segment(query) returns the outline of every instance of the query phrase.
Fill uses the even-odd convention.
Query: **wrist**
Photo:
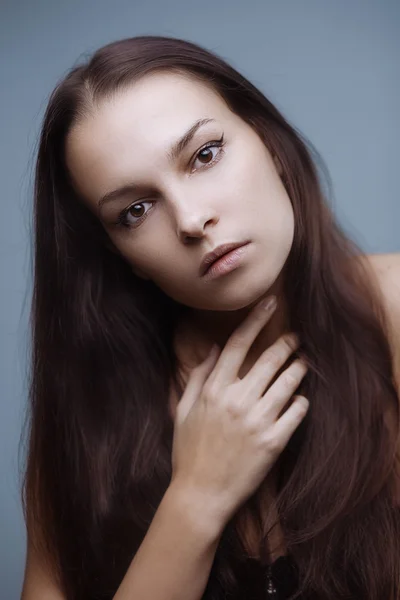
[[[210,494],[205,494],[197,490],[192,489],[190,486],[180,482],[175,481],[170,484],[164,497],[165,501],[174,505],[182,518],[188,520],[195,529],[200,533],[208,537],[213,541],[219,539],[228,520],[228,516],[226,514],[221,503]]]

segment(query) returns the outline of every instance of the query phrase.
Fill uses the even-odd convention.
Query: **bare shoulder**
[[[386,283],[390,285],[391,283],[397,290],[397,298],[400,291],[400,252],[392,253],[372,254],[366,255],[366,257],[379,278],[384,278]]]
[[[395,371],[397,376],[398,387],[400,391],[400,252],[398,253],[378,254],[368,255],[367,258],[371,266],[379,284],[390,329],[390,341],[393,354]]]
[[[400,322],[400,253],[376,254],[366,255],[368,262],[377,278],[385,302],[385,306],[388,311],[388,316],[392,325],[397,326]]]
[[[393,364],[397,387],[400,396],[400,251],[399,253],[377,254],[367,255],[367,259],[375,274],[381,291],[384,303],[384,307],[388,322],[390,338],[389,340],[393,356]]]
[[[389,341],[392,353],[394,382],[400,401],[400,253],[390,253],[388,254],[380,254],[370,255],[366,257],[374,273],[381,292],[388,324],[389,328]],[[398,475],[397,481],[394,493],[396,503],[400,506],[400,444],[399,442],[396,468]],[[395,421],[390,418],[393,426],[396,427]],[[400,443],[400,431],[398,432],[399,438]]]
[[[25,570],[22,587],[21,600],[35,600],[39,598],[42,600],[66,600],[65,596],[62,592],[55,578],[52,574],[49,566],[46,562],[43,557],[34,546],[28,534],[27,548]]]

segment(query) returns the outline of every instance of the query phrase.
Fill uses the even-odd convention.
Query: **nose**
[[[186,219],[184,222],[181,222],[178,228],[178,235],[179,239],[185,243],[187,243],[194,239],[203,237],[205,232],[206,228],[213,224],[215,225],[218,221],[216,217],[203,215],[199,216],[195,215]]]
[[[217,215],[216,209],[210,206],[210,203],[191,202],[187,202],[174,203],[174,209],[176,221],[176,229],[177,237],[184,243],[188,243],[194,239],[204,237],[206,229],[218,223],[219,219]]]

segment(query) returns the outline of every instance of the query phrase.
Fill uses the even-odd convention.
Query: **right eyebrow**
[[[214,122],[216,119],[206,118],[198,120],[174,143],[172,147],[167,153],[167,158],[169,162],[172,162],[178,158],[185,148],[191,141],[199,128],[210,122]],[[98,209],[100,210],[104,204],[114,200],[121,196],[123,196],[138,190],[139,186],[133,182],[106,193],[106,194],[101,197],[98,203]]]

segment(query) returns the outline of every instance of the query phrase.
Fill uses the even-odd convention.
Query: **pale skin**
[[[255,132],[229,109],[217,95],[205,86],[176,75],[157,74],[143,79],[110,101],[102,103],[69,134],[66,150],[67,163],[81,197],[108,233],[111,248],[128,262],[137,276],[151,280],[173,298],[191,308],[176,333],[175,348],[181,360],[183,378],[198,390],[193,396],[187,391],[180,404],[171,390],[171,411],[175,418],[192,407],[208,377],[224,369],[225,378],[230,367],[230,383],[248,381],[272,344],[285,360],[292,352],[282,336],[288,332],[285,300],[282,296],[282,272],[293,241],[294,221],[291,204],[280,178],[281,170],[279,161],[269,153]],[[381,285],[391,326],[393,355],[400,389],[400,310],[396,298],[400,297],[400,253],[367,257]],[[199,276],[198,269],[204,255],[222,242],[251,240],[240,268],[207,283]],[[50,577],[37,560],[26,572],[26,585],[31,591],[24,598],[32,600],[51,588]],[[198,129],[188,146],[172,161],[167,159],[166,152],[198,119],[215,119]],[[253,489],[262,482],[265,469],[253,465],[252,480],[242,480],[244,488],[232,490],[232,512],[245,496],[245,487]],[[234,348],[213,359],[206,358],[214,341],[223,349],[239,329],[246,340],[233,356]],[[278,308],[261,322],[254,308],[259,301],[272,294],[278,296]],[[131,182],[138,188],[99,207],[99,200],[107,193]],[[272,501],[274,486],[273,464],[276,457],[271,457],[264,482],[265,498]],[[258,542],[250,521],[242,532],[251,553],[257,554]],[[277,527],[272,534],[275,556],[286,552],[282,532]],[[186,445],[179,462],[180,481],[191,470]],[[128,207],[132,207],[127,216],[129,227],[115,224],[119,213]],[[299,384],[306,371],[298,362],[290,373]],[[215,145],[199,154],[206,143],[220,139],[223,133],[225,142],[222,149]],[[289,415],[292,432],[301,420],[294,407]],[[289,428],[279,439],[288,441]],[[175,442],[175,449],[182,443],[183,435]],[[49,594],[47,598],[57,600],[62,596]],[[281,397],[279,409],[288,402]],[[260,401],[253,409],[261,411],[262,405]],[[197,464],[197,481],[202,472]],[[261,387],[254,396],[260,398]]]

